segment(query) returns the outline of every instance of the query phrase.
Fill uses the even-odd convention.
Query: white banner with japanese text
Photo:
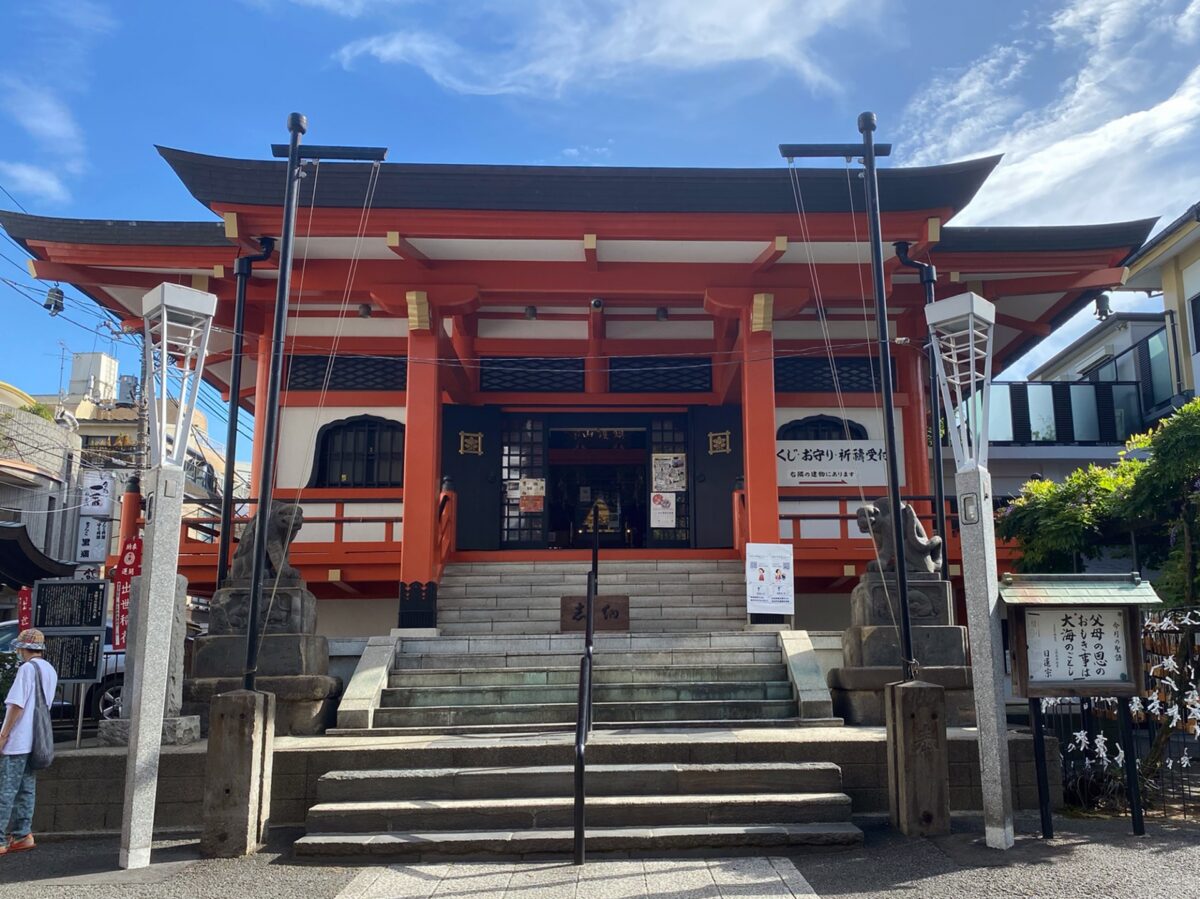
[[[821,484],[842,485],[881,486],[886,484],[886,453],[883,441],[871,440],[802,440],[798,441],[777,441],[777,483],[781,487]]]

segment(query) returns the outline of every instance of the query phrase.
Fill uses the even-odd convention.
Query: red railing
[[[744,489],[735,489],[732,494],[732,515],[734,547],[742,558],[745,558],[745,548],[748,541],[748,526],[746,502],[746,495]]]

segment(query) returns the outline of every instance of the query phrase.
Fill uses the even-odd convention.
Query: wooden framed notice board
[[[1141,638],[1141,608],[1161,603],[1151,586],[1136,575],[1031,575],[1005,574],[999,588],[1008,613],[1011,663],[1014,691],[1020,697],[1128,697],[1143,693],[1144,683]]]

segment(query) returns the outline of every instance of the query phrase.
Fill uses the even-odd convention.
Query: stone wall
[[[272,824],[301,825],[316,796],[317,779],[328,771],[360,768],[459,767],[464,765],[569,764],[573,747],[565,742],[533,761],[521,744],[499,745],[481,754],[478,747],[433,744],[416,752],[362,745],[363,741],[347,738],[313,738],[321,747],[284,749],[276,751],[272,784]],[[121,824],[125,762],[124,749],[106,748],[60,749],[53,767],[39,774],[34,828],[39,833],[118,832]],[[741,761],[833,761],[842,767],[844,791],[851,797],[855,814],[887,812],[886,743],[882,735],[846,728],[847,737],[800,743],[742,747],[738,754]],[[205,751],[203,743],[185,747],[163,747],[155,827],[161,832],[198,832],[204,783]],[[949,739],[951,808],[955,811],[978,810],[981,804],[976,746],[972,733],[952,729]],[[1031,736],[1016,733],[1009,739],[1015,807],[1033,810],[1038,806]],[[1061,807],[1062,788],[1057,741],[1047,738],[1051,793],[1055,809]],[[650,758],[643,750],[637,750],[640,757]]]

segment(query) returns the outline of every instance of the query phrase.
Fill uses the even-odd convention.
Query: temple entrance
[[[547,541],[549,548],[582,548],[590,546],[592,541],[591,508],[596,507],[601,547],[645,548],[647,544],[647,468],[650,463],[646,430],[642,428],[562,428],[550,430],[548,440],[547,517]]]

